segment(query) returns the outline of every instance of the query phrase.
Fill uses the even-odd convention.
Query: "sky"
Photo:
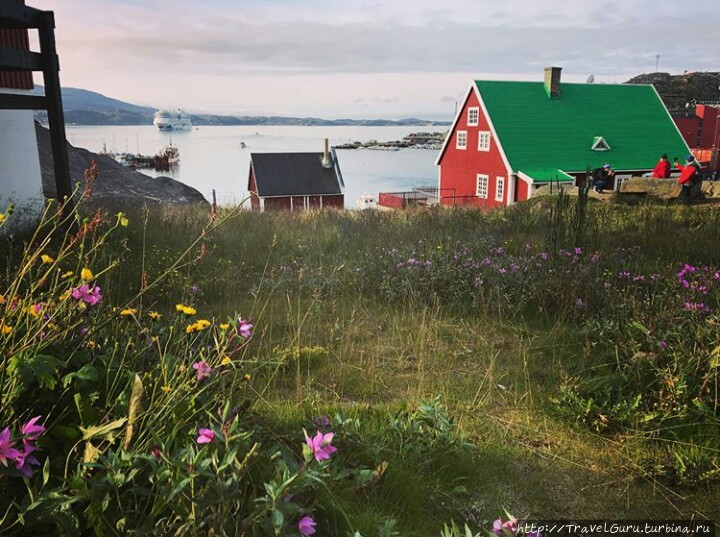
[[[544,66],[562,66],[564,81],[585,82],[591,73],[599,83],[620,83],[640,73],[654,72],[659,54],[659,70],[676,74],[688,71],[720,71],[720,3],[716,0],[459,0],[155,0],[26,0],[31,7],[55,11],[61,85],[91,90],[132,103],[157,107],[180,107],[194,113],[309,116],[328,118],[402,118],[452,119],[457,101],[463,99],[473,79],[542,80]]]

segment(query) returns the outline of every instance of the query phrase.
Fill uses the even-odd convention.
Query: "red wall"
[[[478,131],[490,131],[488,120],[484,115],[475,91],[473,90],[463,106],[460,117],[452,132],[444,153],[439,161],[440,173],[441,205],[475,205],[481,207],[492,208],[505,205],[508,198],[509,176],[496,141],[492,136],[490,142],[490,151],[478,151]],[[477,174],[489,175],[487,199],[476,197]],[[495,201],[496,181],[497,176],[505,178],[505,189],[503,201]],[[480,107],[478,126],[467,126],[469,107]],[[457,130],[465,130],[467,134],[467,148],[463,150],[456,149]]]
[[[340,195],[327,196],[323,196],[322,203],[324,208],[344,209],[344,195],[340,194]]]
[[[0,87],[18,89],[34,89],[32,72],[26,71],[0,71]],[[2,29],[0,32],[0,46],[28,51],[30,50],[29,43],[28,31],[24,29]],[[24,4],[24,0],[15,0],[15,3]]]

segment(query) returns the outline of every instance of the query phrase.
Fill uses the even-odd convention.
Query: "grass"
[[[653,435],[635,427],[600,433],[568,417],[559,406],[562,385],[570,376],[592,377],[614,365],[597,362],[596,342],[586,319],[540,307],[530,295],[527,303],[510,292],[505,303],[494,294],[480,306],[458,294],[427,295],[422,280],[392,280],[405,291],[380,292],[387,252],[441,256],[459,242],[478,249],[502,245],[506,251],[520,253],[528,245],[540,249],[550,244],[572,248],[571,204],[560,217],[555,201],[540,201],[490,213],[459,210],[434,210],[396,213],[352,212],[257,214],[227,209],[221,212],[222,226],[205,233],[208,216],[202,209],[171,208],[125,211],[132,222],[125,233],[108,239],[92,258],[96,266],[118,265],[98,279],[112,304],[121,307],[143,290],[142,306],[170,316],[176,302],[198,305],[205,317],[219,323],[237,313],[255,320],[255,334],[244,352],[241,373],[253,376],[243,389],[254,408],[280,437],[307,426],[307,418],[325,414],[359,422],[338,430],[341,463],[376,470],[367,488],[346,486],[316,494],[324,508],[320,526],[335,534],[352,528],[366,535],[434,535],[452,518],[481,528],[505,510],[538,518],[717,518],[720,508],[717,480],[680,484],[648,470],[663,456]],[[711,207],[589,204],[582,248],[609,258],[628,251],[634,267],[672,274],[678,262],[719,264],[720,215]],[[418,404],[438,400],[455,422],[450,436],[473,447],[465,449],[439,438],[429,443],[407,432]],[[7,237],[2,241],[3,283],[11,280],[21,240]],[[578,286],[561,279],[553,297]],[[432,274],[433,281],[454,281],[455,275]],[[189,248],[188,259],[167,270]],[[618,335],[617,348],[629,341]]]

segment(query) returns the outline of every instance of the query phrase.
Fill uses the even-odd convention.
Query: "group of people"
[[[700,165],[692,154],[686,156],[684,165],[679,163],[677,157],[674,158],[674,167],[681,171],[677,181],[682,187],[680,198],[683,203],[690,203],[692,196],[693,187],[700,182]],[[592,185],[596,193],[603,193],[605,188],[609,186],[615,174],[610,165],[606,163],[603,167],[592,170]],[[667,154],[663,154],[658,163],[652,171],[644,175],[645,177],[660,178],[670,178],[672,167],[668,159]]]

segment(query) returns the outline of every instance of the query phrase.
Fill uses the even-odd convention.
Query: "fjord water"
[[[235,204],[246,200],[250,152],[319,152],[323,150],[324,139],[329,138],[331,145],[357,141],[376,140],[380,142],[400,139],[411,132],[426,131],[444,131],[448,127],[316,127],[294,126],[198,126],[189,131],[161,132],[150,126],[72,126],[67,126],[67,137],[71,144],[95,152],[101,152],[104,143],[109,151],[138,153],[152,155],[171,142],[179,148],[181,164],[172,172],[141,171],[151,176],[167,175],[197,189],[210,201],[214,188],[219,204]],[[351,208],[355,207],[357,197],[364,193],[409,190],[416,186],[437,186],[438,172],[434,162],[438,154],[436,150],[403,149],[399,151],[336,150],[345,183],[345,206]]]

